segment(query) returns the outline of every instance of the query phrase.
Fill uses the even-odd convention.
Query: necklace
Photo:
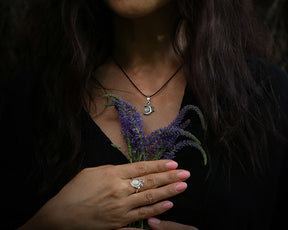
[[[149,115],[153,112],[155,111],[154,108],[154,107],[151,103],[151,98],[157,94],[171,81],[173,77],[175,77],[182,67],[182,65],[180,65],[172,76],[160,87],[157,91],[150,95],[147,95],[143,93],[131,79],[119,63],[114,59],[115,64],[118,66],[121,71],[130,82],[136,89],[137,91],[145,97],[146,97],[146,105],[144,105],[143,110],[143,114],[145,115]]]

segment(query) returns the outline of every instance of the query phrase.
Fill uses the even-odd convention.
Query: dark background
[[[22,22],[29,8],[29,0],[0,0],[0,84],[4,78],[17,70],[25,58],[25,52],[20,52],[15,47],[16,42],[21,38],[18,32],[21,28]],[[288,12],[288,0],[253,0],[255,4],[255,9],[254,7],[255,14],[263,24],[268,32],[267,35],[267,40],[271,48],[271,56],[269,60],[287,72],[288,72]]]

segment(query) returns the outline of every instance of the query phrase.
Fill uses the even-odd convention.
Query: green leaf
[[[115,144],[111,143],[111,146],[119,150],[121,150],[121,146],[119,146]]]

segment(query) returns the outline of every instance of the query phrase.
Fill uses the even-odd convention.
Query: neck
[[[134,69],[138,66],[148,66],[153,67],[161,65],[165,66],[173,64],[173,68],[179,64],[179,59],[173,49],[171,39],[175,23],[177,19],[177,15],[175,15],[174,4],[172,3],[152,13],[141,18],[131,18],[133,19],[122,18],[116,15],[114,17],[114,55],[118,61],[122,64],[124,68]]]

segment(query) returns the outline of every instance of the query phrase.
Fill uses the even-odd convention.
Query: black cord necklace
[[[182,67],[182,65],[179,66],[175,72],[160,88],[154,93],[150,95],[147,95],[143,93],[131,79],[119,63],[114,59],[115,64],[116,64],[125,76],[136,89],[136,90],[144,96],[146,97],[146,104],[143,109],[143,114],[145,115],[149,115],[154,111],[154,107],[151,103],[151,98],[157,94],[171,81],[173,77],[175,77]]]

